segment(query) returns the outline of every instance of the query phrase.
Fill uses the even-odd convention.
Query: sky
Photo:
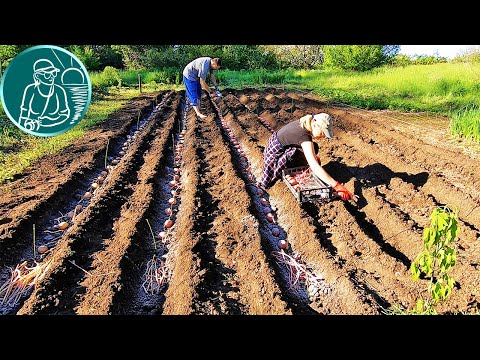
[[[400,53],[411,56],[414,55],[436,55],[436,51],[438,51],[438,56],[450,59],[454,58],[459,52],[473,47],[479,47],[480,45],[401,45]]]

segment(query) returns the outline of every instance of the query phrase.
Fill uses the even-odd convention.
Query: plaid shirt
[[[268,140],[267,145],[264,151],[263,155],[264,165],[262,178],[261,185],[266,189],[273,185],[277,179],[281,178],[281,174],[282,170],[286,167],[287,161],[291,159],[297,149],[294,147],[290,147],[284,148],[278,139],[276,133],[273,133]]]

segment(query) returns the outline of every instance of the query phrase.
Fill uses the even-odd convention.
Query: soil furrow
[[[46,314],[50,313],[59,314],[72,314],[85,292],[85,287],[80,285],[81,281],[88,275],[94,260],[94,254],[105,248],[114,231],[114,226],[119,217],[121,208],[134,191],[138,173],[144,164],[143,154],[150,148],[154,128],[160,125],[155,121],[149,121],[144,129],[132,143],[127,153],[117,166],[111,171],[110,178],[97,191],[89,206],[78,216],[75,223],[66,231],[66,235],[59,242],[46,259],[53,258],[54,263],[48,274],[35,288],[32,294],[19,311],[18,314]],[[156,116],[157,121],[162,116]]]
[[[164,150],[171,138],[171,134],[176,123],[175,113],[180,104],[180,97],[178,94],[169,107],[164,109],[163,113],[159,113],[152,121],[161,124],[161,128],[151,130],[153,140],[150,149],[144,154],[143,167],[139,170],[135,190],[121,209],[119,220],[114,225],[114,234],[106,243],[106,248],[94,254],[96,259],[92,262],[90,273],[81,284],[86,289],[84,297],[76,309],[77,314],[109,314],[113,313],[135,314],[131,306],[116,306],[116,310],[112,310],[114,296],[121,291],[129,291],[124,288],[133,288],[127,303],[136,304],[135,294],[140,292],[147,261],[153,256],[153,240],[147,223],[148,218],[152,224],[153,220],[150,215],[154,190],[154,180],[164,160]],[[158,310],[158,299],[156,305],[141,304],[137,305],[140,310],[144,307],[148,310]]]
[[[423,249],[423,230],[430,225],[430,215],[435,208],[446,205],[459,210],[457,249],[457,262],[450,272],[455,281],[451,296],[434,307],[439,314],[480,313],[480,181],[480,156],[448,134],[447,119],[430,115],[363,110],[323,100],[312,93],[268,88],[223,91],[224,98],[202,98],[206,119],[199,119],[184,100],[185,92],[168,91],[136,98],[61,152],[34,163],[13,181],[0,187],[0,314],[196,315],[225,314],[381,314],[396,309],[413,309],[418,298],[429,299],[427,287],[431,279],[423,275],[414,282],[409,267]],[[326,112],[333,115],[335,139],[317,141],[323,167],[359,197],[357,201],[334,201],[300,204],[281,179],[265,193],[256,186],[262,175],[264,148],[272,132],[308,113]],[[21,282],[9,284],[12,269],[22,262],[45,273],[23,292]],[[152,105],[163,99],[157,109]]]
[[[411,305],[412,299],[412,286],[406,285],[407,289],[396,294],[392,292],[393,284],[398,288],[398,284],[411,282],[408,271],[411,261],[407,256],[385,240],[389,238],[392,229],[397,229],[398,218],[393,217],[390,222],[376,221],[376,217],[369,218],[367,214],[360,210],[355,206],[348,203],[344,206],[337,202],[330,204],[323,204],[319,206],[305,205],[304,208],[320,229],[319,234],[322,244],[341,266],[345,266],[358,285],[362,278],[364,284],[363,288],[369,288],[373,296],[377,298],[379,305],[385,308],[400,300],[404,304]],[[391,273],[384,274],[384,268],[392,269]],[[331,173],[336,173],[330,170],[327,162],[324,167]],[[357,270],[361,274],[354,274]],[[349,233],[344,233],[347,228]],[[357,224],[353,223],[354,218]],[[323,148],[322,143],[319,148]]]
[[[0,213],[0,246],[0,267],[7,266],[17,262],[18,251],[22,251],[26,244],[30,244],[32,237],[32,225],[36,224],[37,229],[41,228],[41,220],[55,214],[70,201],[73,189],[83,187],[87,178],[102,164],[108,139],[110,139],[110,147],[114,146],[117,139],[125,135],[129,129],[137,120],[139,113],[143,116],[152,109],[152,100],[159,99],[164,95],[160,94],[156,96],[144,96],[131,101],[123,108],[110,115],[108,120],[89,132],[64,150],[56,154],[46,156],[26,169],[18,180],[1,186]]]
[[[421,237],[423,226],[429,225],[429,213],[437,206],[454,203],[454,199],[460,203],[465,203],[465,196],[460,195],[462,186],[451,186],[456,181],[452,169],[458,166],[446,159],[447,167],[436,172],[433,165],[437,163],[439,155],[452,159],[459,156],[472,167],[472,160],[457,151],[440,151],[430,144],[426,156],[413,149],[427,146],[423,141],[417,139],[412,147],[406,148],[404,144],[408,143],[407,134],[393,137],[392,130],[396,124],[374,123],[369,118],[366,125],[351,116],[346,128],[351,131],[344,135],[341,131],[336,133],[347,143],[341,146],[332,145],[327,151],[327,159],[337,160],[330,173],[344,174],[349,173],[358,178],[365,187],[355,186],[361,196],[360,203],[366,215],[382,228],[388,242],[408,256],[412,262],[423,247]],[[456,311],[465,311],[474,298],[478,298],[478,292],[474,284],[479,284],[478,273],[468,267],[478,267],[474,257],[478,250],[479,231],[476,225],[462,219],[462,215],[471,217],[475,221],[474,211],[478,201],[474,200],[460,210],[459,226],[462,230],[458,242],[458,262],[452,273],[452,277],[463,279],[455,284],[456,290],[451,301],[461,305],[456,307]],[[411,168],[404,166],[395,172],[385,165],[398,164],[398,159],[409,164]],[[448,191],[428,192],[432,189],[448,189]],[[345,117],[340,117],[340,127],[343,128]],[[467,168],[463,174],[474,176]],[[448,308],[447,304],[438,307],[439,310]],[[348,166],[337,166],[339,160]],[[378,140],[378,133],[382,134],[382,140]],[[408,205],[408,207],[396,205],[399,203]],[[451,171],[449,176],[445,175],[445,171]],[[374,160],[369,160],[373,155],[377,155]],[[478,180],[474,178],[469,179],[474,183]],[[443,196],[446,192],[451,194],[447,197]],[[353,131],[357,132],[357,136],[352,136]],[[351,146],[352,140],[358,142]],[[415,166],[416,173],[410,169]],[[316,111],[325,111],[322,107]],[[445,202],[440,202],[436,196]]]
[[[332,293],[322,297],[313,303],[320,313],[346,313],[348,307],[352,313],[379,313],[380,307],[374,308],[375,300],[371,293],[352,285],[351,276],[336,263],[332,261],[331,255],[320,246],[321,242],[318,238],[317,229],[313,224],[313,220],[308,216],[289,191],[285,184],[277,182],[268,192],[273,209],[277,210],[278,222],[288,234],[288,240],[307,262],[316,265],[328,284],[333,288]],[[246,118],[227,117],[232,129],[244,147],[246,152],[248,151],[253,173],[259,178],[263,162],[263,154],[257,146],[252,146],[252,142],[247,140],[237,122],[245,121],[245,126],[259,126],[250,116],[248,124]],[[265,137],[259,143],[267,143],[269,133],[264,130]]]
[[[407,222],[416,222],[423,225],[429,222],[427,218],[436,206],[451,205],[455,199],[449,197],[447,203],[439,202],[436,197],[437,193],[427,184],[435,182],[434,176],[428,176],[426,172],[413,173],[407,164],[398,169],[403,171],[394,171],[390,165],[395,165],[395,160],[368,149],[368,144],[359,145],[354,147],[342,144],[326,150],[326,159],[341,159],[343,165],[339,165],[337,160],[332,166],[332,172],[337,173],[345,179],[353,175],[364,185],[358,188],[357,194],[361,196],[360,203],[364,206],[368,204],[364,193],[371,187],[383,191],[388,190],[390,194],[388,201],[395,208],[400,204],[407,202],[412,205],[399,216]],[[464,230],[459,237],[460,244],[474,242],[480,237],[480,232],[476,224],[472,224],[463,220],[462,213],[468,216],[468,211],[459,211],[459,224]],[[407,254],[414,249],[409,245],[404,245],[404,250]],[[384,163],[379,163],[381,157]],[[333,151],[336,156],[331,156]],[[339,137],[344,136],[339,133]],[[471,214],[472,208],[469,208]]]
[[[217,237],[217,242],[215,252],[216,257],[234,271],[235,284],[239,289],[240,300],[247,306],[246,313],[255,314],[280,314],[291,313],[286,308],[286,304],[280,298],[280,290],[276,284],[271,270],[261,251],[262,247],[262,240],[259,234],[259,225],[257,220],[253,215],[251,199],[245,189],[245,184],[237,172],[234,164],[238,165],[238,161],[233,158],[227,143],[222,138],[222,133],[219,127],[219,119],[217,118],[209,122],[205,121],[203,128],[208,130],[204,134],[208,144],[212,146],[206,158],[210,168],[205,177],[206,182],[211,184],[211,192],[212,200],[218,203],[219,212],[213,223],[214,229],[224,229]],[[211,112],[216,112],[212,105],[208,102],[208,107]]]
[[[440,151],[434,147],[416,139],[413,135],[404,134],[394,131],[394,126],[372,119],[366,121],[357,115],[352,115],[345,110],[338,110],[332,109],[332,113],[339,114],[339,128],[344,129],[345,132],[338,131],[339,139],[357,150],[368,154],[378,162],[377,167],[381,167],[387,164],[393,173],[434,196],[438,204],[449,204],[458,208],[460,217],[468,215],[470,223],[478,232],[480,228],[480,193],[477,188],[480,183],[480,177],[477,170],[478,162],[459,152],[444,150]]]
[[[196,119],[194,111],[189,111],[186,118],[187,122],[183,154],[183,163],[181,167],[181,194],[182,200],[178,209],[178,213],[175,226],[175,245],[172,256],[175,259],[169,286],[165,293],[165,300],[163,308],[163,314],[170,315],[176,314],[181,315],[193,314],[193,306],[194,290],[199,281],[199,260],[196,255],[192,252],[192,248],[200,241],[200,235],[193,230],[196,213],[196,204],[195,195],[200,182],[199,165],[200,160],[196,154],[197,145],[195,136],[196,126]]]

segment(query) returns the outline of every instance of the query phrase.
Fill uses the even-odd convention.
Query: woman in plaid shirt
[[[282,170],[286,168],[288,164],[295,163],[298,167],[303,161],[303,165],[308,165],[313,173],[337,192],[343,200],[349,200],[354,196],[341,183],[334,179],[325,171],[321,165],[320,160],[316,155],[319,146],[312,139],[318,139],[325,138],[329,139],[333,138],[333,130],[332,117],[326,113],[320,113],[318,114],[309,114],[284,126],[270,136],[263,154],[264,164],[262,180],[259,185],[266,189],[272,186],[281,176]]]

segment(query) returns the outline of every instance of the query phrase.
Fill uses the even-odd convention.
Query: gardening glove
[[[333,188],[344,201],[352,199],[353,195],[345,188],[343,184],[337,181],[336,185]]]
[[[216,93],[217,97],[222,98],[222,96],[221,92],[217,90]]]

